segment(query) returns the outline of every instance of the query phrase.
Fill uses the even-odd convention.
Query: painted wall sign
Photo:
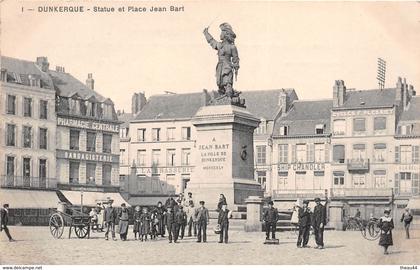
[[[333,111],[332,114],[333,117],[355,116],[368,115],[385,115],[392,114],[393,110],[391,109],[378,109],[374,110],[357,110],[337,111]]]
[[[291,169],[291,170],[298,171],[324,171],[325,169],[325,163],[293,163],[291,164],[279,164],[278,167],[278,171],[287,171]]]
[[[57,158],[67,159],[71,159],[87,161],[103,162],[118,163],[119,163],[119,155],[115,155],[103,153],[95,153],[78,151],[66,150],[56,150],[57,156]]]
[[[100,131],[104,131],[108,132],[119,133],[119,124],[103,123],[99,122],[90,120],[83,120],[79,119],[67,118],[57,117],[57,125],[84,129],[90,129]]]

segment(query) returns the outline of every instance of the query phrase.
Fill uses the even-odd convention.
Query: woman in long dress
[[[118,227],[121,240],[125,241],[126,239],[127,241],[127,235],[129,223],[129,212],[124,202],[123,204],[121,204],[122,209],[121,210],[119,213],[119,227]]]
[[[141,215],[140,206],[136,206],[135,209],[133,217],[134,222],[133,229],[134,234],[135,238],[136,241],[137,239],[137,234],[139,234],[139,239],[140,237],[140,223],[141,225],[140,219]]]
[[[140,240],[143,241],[143,240],[147,241],[147,236],[150,232],[150,228],[151,216],[148,211],[148,208],[146,207],[143,208],[143,213],[142,213],[140,218],[141,222],[140,233],[141,237]]]
[[[380,234],[379,245],[384,247],[384,254],[389,254],[388,251],[388,247],[393,245],[392,230],[394,227],[393,219],[390,215],[390,210],[385,210],[384,212],[384,216],[380,218],[378,227],[379,227],[381,231]]]

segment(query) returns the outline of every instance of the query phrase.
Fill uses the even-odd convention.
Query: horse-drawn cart
[[[69,207],[64,203],[60,203],[55,212],[51,214],[49,221],[49,225],[50,231],[52,236],[57,239],[61,238],[64,232],[64,228],[69,225],[69,231],[68,236],[70,239],[72,230],[74,227],[74,232],[78,238],[90,237],[91,225],[91,217],[87,214],[83,213],[75,207]]]

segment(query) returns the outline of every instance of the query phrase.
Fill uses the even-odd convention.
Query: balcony
[[[391,188],[333,188],[330,193],[332,198],[339,198],[358,197],[392,197],[393,193]]]
[[[305,199],[309,198],[312,199],[316,197],[325,197],[327,193],[327,190],[323,189],[291,189],[289,190],[273,190],[273,196],[272,194],[273,199],[295,199],[300,198]]]
[[[369,171],[369,159],[347,159],[347,169],[350,171]]]
[[[35,177],[28,177],[8,175],[2,175],[0,178],[0,187],[3,188],[8,188],[31,189],[56,189],[57,187],[57,181],[55,178]]]

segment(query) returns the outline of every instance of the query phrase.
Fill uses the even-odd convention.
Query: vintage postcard
[[[3,269],[40,269],[72,267],[107,268],[140,265],[166,266],[205,265],[273,265],[277,267],[297,267],[334,268],[338,265],[375,268],[385,265],[393,269],[417,269],[420,258],[420,98],[417,93],[420,86],[420,5],[418,1],[381,2],[375,1],[196,1],[2,0],[0,4],[1,69],[0,84],[0,263]]]

